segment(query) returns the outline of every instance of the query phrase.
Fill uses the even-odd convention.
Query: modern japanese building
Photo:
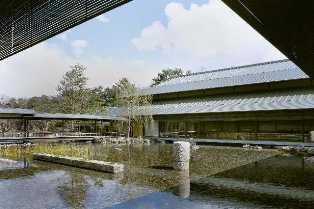
[[[271,62],[221,69],[198,73],[173,79],[154,87],[142,89],[142,95],[153,95],[153,105],[149,110],[153,117],[154,121],[145,127],[144,135],[148,136],[171,137],[192,137],[197,138],[232,139],[274,140],[295,141],[307,141],[310,137],[310,131],[314,130],[314,81],[289,60],[280,60]]]

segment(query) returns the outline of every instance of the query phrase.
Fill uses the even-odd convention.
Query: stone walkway
[[[274,147],[279,146],[295,146],[310,147],[314,147],[314,143],[295,142],[277,141],[264,141],[244,140],[236,140],[216,139],[191,139],[191,141],[192,141],[199,145],[208,145],[227,146],[238,146],[249,145]],[[161,138],[160,140],[170,143],[172,143],[175,141],[189,141],[189,139],[183,138]]]

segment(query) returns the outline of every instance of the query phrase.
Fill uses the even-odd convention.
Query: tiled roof
[[[314,90],[300,90],[298,91],[271,93],[247,94],[248,95],[211,97],[205,99],[193,100],[177,101],[177,103],[168,104],[156,104],[146,108],[141,109],[142,114],[161,115],[184,114],[210,113],[233,112],[257,111],[280,110],[307,109],[314,109]]]
[[[157,86],[144,89],[140,91],[145,95],[152,94],[150,95],[159,94],[177,92],[205,89],[217,88],[252,84],[265,83],[279,81],[298,79],[308,78],[308,76],[292,62],[288,60],[280,60],[276,61],[256,64],[229,68],[211,71],[202,72],[169,80]]]

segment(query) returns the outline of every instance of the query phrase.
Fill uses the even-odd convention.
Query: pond
[[[314,202],[314,166],[308,163],[301,157],[283,155],[276,150],[249,150],[237,148],[202,146],[192,152],[192,157],[189,172],[178,172],[171,169],[171,145],[162,144],[142,145],[129,145],[75,144],[38,144],[34,146],[18,146],[0,147],[0,209],[9,209],[13,208],[24,209],[44,209],[82,208],[91,209],[105,208],[130,209],[145,208],[150,209],[161,208],[182,209],[233,208],[313,208]],[[126,168],[122,174],[109,174],[32,160],[32,154],[37,152],[72,156],[105,161],[118,162],[125,164]]]

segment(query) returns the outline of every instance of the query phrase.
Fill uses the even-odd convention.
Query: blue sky
[[[0,94],[18,97],[38,96],[42,94],[53,95],[59,81],[72,64],[81,63],[87,67],[87,74],[90,79],[89,86],[110,86],[122,77],[128,77],[140,87],[149,85],[153,76],[166,67],[179,67],[194,72],[280,59],[285,58],[282,54],[219,0],[135,0],[128,4],[85,23],[25,51],[0,62]]]

